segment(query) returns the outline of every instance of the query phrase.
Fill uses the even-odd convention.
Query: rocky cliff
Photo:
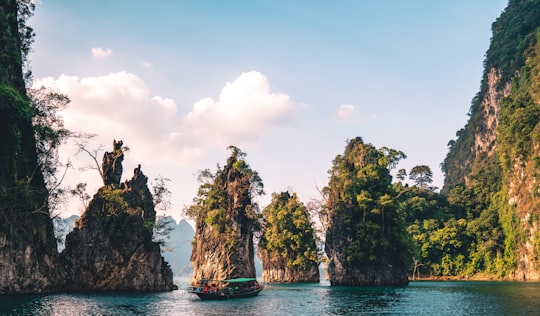
[[[442,166],[446,176],[443,192],[447,193],[457,186],[463,186],[475,200],[466,202],[476,207],[473,219],[486,217],[489,212],[496,212],[496,221],[493,227],[487,228],[485,236],[489,236],[489,231],[502,230],[504,245],[498,245],[501,250],[497,253],[485,254],[486,262],[483,266],[497,265],[497,274],[504,278],[523,280],[538,280],[540,276],[540,235],[539,231],[540,205],[538,198],[540,183],[538,168],[540,141],[540,100],[538,94],[540,83],[540,47],[538,43],[540,22],[540,5],[537,1],[521,0],[510,0],[507,7],[492,26],[493,35],[486,56],[484,74],[480,90],[471,105],[470,118],[465,127],[457,133],[457,139],[449,142],[449,152]],[[492,238],[477,241],[477,249],[493,249],[488,244]]]
[[[228,159],[226,165],[214,174],[207,170],[203,171],[200,178],[203,182],[199,190],[199,196],[195,199],[195,203],[189,208],[188,212],[196,221],[195,236],[191,259],[193,267],[192,283],[202,279],[225,279],[241,277],[255,277],[254,252],[253,234],[258,222],[258,206],[253,200],[254,196],[262,193],[262,182],[257,173],[251,169],[245,160],[245,154],[235,147],[230,147],[232,154]]]
[[[314,229],[309,217],[307,209],[295,194],[291,195],[286,191],[279,194],[273,194],[272,201],[263,211],[264,225],[263,232],[258,245],[258,255],[262,262],[262,281],[270,283],[320,282],[320,276],[318,267],[319,263]]]
[[[286,258],[274,253],[264,252],[259,252],[258,255],[262,262],[263,269],[262,270],[262,281],[266,283],[316,283],[320,282],[320,276],[317,262],[316,261],[304,267],[299,267],[289,266]]]
[[[156,216],[151,193],[147,186],[147,178],[142,172],[140,166],[134,170],[132,179],[120,184],[121,164],[123,159],[122,142],[115,142],[113,151],[105,153],[102,167],[105,185],[96,193],[71,233],[67,235],[65,249],[61,254],[68,276],[65,288],[71,291],[110,291],[117,290],[140,291],[156,291],[177,289],[174,284],[172,271],[162,257],[159,244],[152,241],[152,234]]]
[[[59,282],[64,277],[58,269],[56,244],[52,221],[49,214],[48,193],[36,153],[36,142],[32,125],[32,107],[26,94],[22,63],[29,48],[28,43],[31,39],[31,30],[25,26],[25,20],[31,12],[32,3],[21,3],[15,0],[0,1],[0,294],[36,293],[57,291]]]

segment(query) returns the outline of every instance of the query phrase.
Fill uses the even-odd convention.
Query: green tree
[[[75,135],[64,127],[63,119],[59,114],[60,111],[66,108],[70,101],[67,96],[57,93],[49,89],[43,87],[38,89],[30,89],[27,91],[29,96],[32,113],[32,122],[36,143],[36,148],[38,163],[35,172],[39,168],[44,177],[45,182],[48,190],[48,202],[51,215],[69,191],[62,186],[62,182],[70,166],[70,162],[61,162],[58,153],[59,147],[69,138]],[[58,172],[60,168],[65,168],[59,177]]]
[[[405,169],[399,169],[396,175],[396,176],[400,181],[404,181],[407,176],[407,173]]]
[[[429,185],[433,182],[433,173],[430,167],[426,165],[419,165],[412,168],[409,173],[409,178],[415,182],[417,186],[418,186],[423,189],[427,189]]]
[[[287,191],[280,194],[274,193],[270,204],[264,208],[262,213],[264,220],[264,232],[261,237],[259,243],[259,249],[270,252],[282,259],[288,268],[293,268],[306,269],[311,266],[318,266],[319,260],[315,237],[315,232],[306,207],[298,198],[296,194],[290,195]]]

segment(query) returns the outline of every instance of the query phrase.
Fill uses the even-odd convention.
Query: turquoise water
[[[380,287],[376,288],[358,287],[330,287],[328,283],[301,285],[267,285],[260,295],[252,298],[223,301],[201,301],[198,297],[187,293],[188,279],[175,280],[180,290],[163,293],[131,294],[60,294],[36,296],[0,296],[0,315],[239,315],[401,315],[540,315],[540,283],[456,281],[433,282],[427,281],[412,282],[407,287]]]

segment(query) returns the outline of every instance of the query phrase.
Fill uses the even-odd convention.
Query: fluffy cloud
[[[349,104],[343,104],[339,106],[336,112],[336,115],[338,119],[344,120],[350,117],[355,110],[355,108],[353,105]]]
[[[175,165],[183,165],[199,159],[216,146],[221,149],[229,145],[239,145],[256,139],[270,128],[280,126],[287,123],[297,106],[290,101],[288,94],[270,93],[270,87],[267,77],[257,72],[242,73],[234,82],[225,84],[217,101],[207,98],[203,98],[191,107],[191,111],[184,116],[179,115],[177,106],[174,100],[152,95],[142,79],[132,73],[120,72],[103,76],[80,78],[76,76],[62,75],[56,79],[49,77],[36,81],[34,87],[46,86],[71,98],[71,103],[62,114],[67,128],[74,131],[97,134],[95,143],[110,144],[113,139],[121,139],[137,153],[138,160],[149,162],[165,161]]]
[[[105,58],[109,56],[113,53],[111,49],[97,48],[92,48],[91,51],[93,57],[98,58]]]
[[[268,79],[259,72],[251,71],[240,75],[235,81],[227,83],[219,95],[219,99],[215,101],[211,98],[205,98],[198,101],[184,119],[184,123],[191,129],[195,129],[207,139],[221,140],[223,142],[239,141],[241,142],[255,138],[269,128],[286,124],[290,118],[290,114],[299,107],[291,102],[288,95],[279,93],[271,93]]]

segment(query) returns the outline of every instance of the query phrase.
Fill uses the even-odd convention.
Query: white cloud
[[[208,140],[218,140],[223,144],[228,145],[254,139],[270,128],[283,125],[288,123],[291,115],[299,106],[290,101],[289,95],[270,92],[270,86],[267,78],[259,72],[253,71],[242,73],[234,82],[228,82],[222,90],[217,101],[208,97],[202,99],[196,103],[183,121],[191,129],[195,129],[203,137]]]
[[[96,47],[91,49],[92,56],[96,58],[104,58],[108,57],[113,54],[112,50],[107,48],[108,49],[100,48]]]
[[[66,128],[75,131],[97,134],[94,145],[105,144],[107,150],[113,139],[121,139],[132,149],[132,153],[138,161],[157,164],[165,162],[172,165],[182,166],[199,160],[216,147],[221,150],[229,145],[241,146],[245,142],[254,140],[271,128],[287,123],[297,106],[290,101],[288,94],[270,93],[269,82],[265,76],[257,72],[242,73],[234,82],[225,84],[217,101],[205,97],[194,104],[190,112],[183,117],[178,115],[178,107],[173,99],[152,95],[142,79],[132,73],[118,72],[103,76],[80,78],[76,76],[61,75],[57,78],[48,77],[35,82],[34,86],[38,87],[44,85],[69,97],[72,101],[62,113]]]
[[[338,119],[344,120],[348,118],[352,115],[355,110],[355,108],[353,105],[349,104],[343,104],[339,106],[336,112],[336,115]]]
[[[56,79],[50,77],[36,81],[35,86],[44,85],[66,95],[72,100],[67,109],[62,112],[66,126],[69,130],[97,134],[96,144],[110,144],[113,139],[123,139],[125,143],[140,155],[138,159],[156,161],[162,160],[168,157],[178,163],[196,159],[197,151],[191,150],[187,152],[184,145],[176,146],[173,142],[176,130],[181,127],[180,119],[176,117],[177,107],[173,100],[156,96],[152,97],[144,82],[138,76],[124,72],[110,74],[105,76],[80,78],[75,76],[62,75]],[[163,148],[168,148],[165,156],[154,154],[164,152]]]

